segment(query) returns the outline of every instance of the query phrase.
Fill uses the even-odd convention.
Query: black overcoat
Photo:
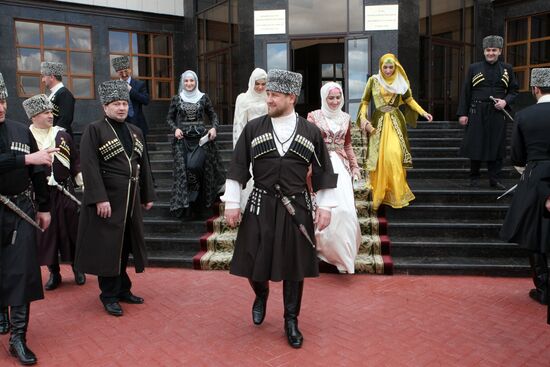
[[[501,159],[505,157],[506,131],[507,118],[504,113],[494,108],[494,103],[489,96],[506,100],[507,105],[506,109],[510,111],[509,107],[514,101],[518,93],[518,87],[511,65],[498,61],[493,64],[483,61],[470,65],[466,78],[464,82],[457,112],[457,116],[468,116],[468,122],[460,151],[462,156],[475,160],[486,161],[492,161]]]
[[[37,257],[36,236],[36,229],[0,202],[0,306],[12,306],[23,305],[35,300],[43,299],[43,292],[40,268]],[[25,155],[39,150],[36,143],[27,125],[6,119],[0,126],[0,194],[7,196],[23,211],[31,218],[35,218],[35,208],[29,190],[31,182],[34,190],[34,195],[40,212],[48,212],[50,208],[50,202],[46,180],[46,176],[42,166],[25,165]]]
[[[520,179],[500,233],[502,238],[509,242],[518,243],[522,248],[541,253],[550,253],[550,214],[545,207],[545,201],[550,195],[550,103],[547,102],[528,107],[516,114],[516,123],[513,131],[511,161],[516,166],[527,166]]]
[[[88,125],[83,134],[80,145],[81,163],[84,185],[84,196],[80,215],[75,260],[75,266],[79,271],[100,276],[118,276],[120,272],[120,263],[125,231],[129,222],[132,251],[136,272],[143,272],[147,259],[143,231],[142,210],[141,205],[154,200],[155,195],[142,133],[138,127],[124,122],[129,129],[133,144],[132,153],[129,157],[114,129],[105,118]],[[110,218],[102,218],[97,215],[96,203],[110,201],[112,213]],[[140,168],[139,183],[132,179],[136,174],[138,164]]]

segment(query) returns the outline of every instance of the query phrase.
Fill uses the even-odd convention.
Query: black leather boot
[[[298,328],[298,317],[300,312],[303,289],[303,281],[283,281],[284,316],[285,322],[285,330],[289,345],[294,348],[301,348],[303,341],[303,337]]]
[[[45,285],[45,290],[53,290],[57,288],[61,283],[62,279],[60,272],[60,269],[59,264],[53,264],[55,265],[48,266],[50,273],[49,279]]]
[[[26,334],[28,325],[30,308],[30,304],[18,306],[11,306],[10,312],[11,332],[9,343],[9,350],[12,356],[18,358],[19,362],[24,365],[31,365],[37,363],[37,359],[34,353],[26,346]]]
[[[0,307],[0,334],[4,335],[8,333],[10,329],[10,324],[8,307],[4,307]]]
[[[529,296],[536,301],[544,305],[548,305],[548,281],[549,277],[548,270],[547,258],[545,254],[537,253],[532,253],[529,257],[533,280],[535,288],[530,290]]]
[[[249,279],[249,282],[253,289],[255,293],[256,297],[253,304],[252,309],[252,317],[254,325],[260,325],[264,320],[266,313],[266,309],[269,292],[269,284],[267,281],[263,282],[259,282],[253,281]]]
[[[73,264],[72,268],[74,276],[75,282],[78,285],[84,285],[86,281],[86,277],[85,274],[76,270]]]

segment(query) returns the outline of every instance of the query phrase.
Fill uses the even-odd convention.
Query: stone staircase
[[[495,200],[503,192],[489,188],[486,169],[482,169],[482,180],[479,188],[469,188],[469,160],[458,157],[458,151],[464,130],[455,122],[419,122],[417,129],[409,129],[409,134],[414,168],[408,171],[409,184],[416,198],[410,206],[399,210],[387,208],[388,231],[391,239],[391,247],[395,273],[429,274],[527,275],[529,271],[526,253],[513,244],[504,243],[497,237],[512,196]],[[505,161],[502,177],[502,181],[508,188],[517,183],[519,175],[509,163]]]
[[[146,244],[151,265],[162,266],[193,267],[197,269],[227,269],[232,255],[233,244],[236,236],[236,230],[228,228],[219,214],[223,212],[223,204],[213,208],[212,217],[205,221],[182,221],[171,216],[169,212],[169,204],[172,181],[172,168],[171,137],[166,129],[157,128],[151,130],[148,136],[148,144],[152,167],[156,182],[157,201],[152,209],[144,214],[145,234]],[[357,207],[363,236],[359,254],[356,260],[356,272],[362,273],[391,274],[393,269],[390,254],[389,238],[387,236],[387,221],[383,218],[378,218],[371,209],[367,191],[359,188],[356,192]],[[225,168],[229,165],[232,149],[232,126],[221,126],[219,130],[217,141]],[[330,265],[321,263],[321,271],[335,271]],[[360,140],[356,148],[361,148]]]
[[[172,216],[169,211],[169,203],[171,194],[173,162],[171,147],[171,135],[167,128],[152,128],[147,136],[149,152],[153,174],[155,178],[157,198],[153,208],[149,211],[144,213],[144,227],[146,243],[150,265],[159,266],[182,267],[192,268],[192,259],[200,250],[200,239],[208,229],[204,220],[183,221]],[[222,155],[222,159],[225,163],[229,162],[232,149],[232,126],[220,126],[217,139]],[[214,216],[214,207],[212,212]]]

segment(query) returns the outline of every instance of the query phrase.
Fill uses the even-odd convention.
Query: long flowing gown
[[[350,116],[344,113],[345,118],[337,124],[329,124],[320,109],[309,113],[307,119],[315,124],[321,129],[323,137],[328,149],[334,172],[338,174],[337,186],[335,193],[337,198],[338,206],[331,209],[331,221],[329,226],[322,231],[316,231],[316,240],[318,257],[324,261],[336,266],[340,272],[354,273],[354,264],[361,240],[361,233],[356,210],[352,180],[352,172],[359,168],[354,154],[351,142]]]
[[[255,101],[251,102],[246,97],[246,93],[242,93],[237,98],[235,106],[235,114],[233,124],[233,147],[235,147],[240,136],[246,124],[250,121],[254,119],[267,114],[267,103],[264,101]],[[241,209],[244,211],[250,194],[252,191],[254,184],[253,177],[247,183],[247,184],[241,195]]]
[[[416,127],[416,119],[418,114],[424,115],[427,113],[416,103],[409,88],[404,95],[388,92],[382,87],[376,78],[372,77],[368,81],[363,96],[359,112],[359,116],[367,117],[368,105],[372,99],[374,103],[375,111],[369,119],[376,130],[369,137],[367,149],[367,160],[364,167],[369,173],[368,188],[372,190],[373,208],[377,209],[382,204],[390,205],[394,208],[401,208],[407,206],[415,197],[410,189],[406,179],[406,168],[412,168],[412,161],[406,124]],[[400,104],[406,104],[409,109],[403,114],[399,108]]]

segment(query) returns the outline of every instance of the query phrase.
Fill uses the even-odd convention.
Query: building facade
[[[11,118],[26,120],[20,101],[45,89],[40,83],[39,66],[41,61],[62,61],[68,66],[63,82],[76,96],[75,130],[80,132],[87,123],[101,117],[102,112],[95,92],[98,84],[115,76],[109,62],[114,56],[127,55],[132,58],[134,77],[147,81],[152,100],[145,112],[150,125],[163,127],[171,95],[177,91],[180,74],[187,69],[197,70],[201,89],[210,95],[222,123],[231,124],[236,96],[246,89],[249,76],[254,67],[290,69],[304,74],[304,86],[296,109],[302,114],[320,107],[319,89],[325,81],[336,81],[343,86],[346,98],[346,109],[355,116],[367,77],[378,72],[378,58],[388,52],[396,53],[407,72],[415,96],[438,120],[454,120],[465,71],[470,63],[484,59],[480,42],[487,34],[499,34],[505,37],[504,59],[513,65],[522,91],[517,108],[533,103],[528,89],[529,71],[532,67],[550,66],[550,2],[546,0],[283,0],[164,0],[154,1],[130,0],[71,0],[48,1],[24,0],[1,1],[0,33],[3,49],[0,58],[0,67],[9,88],[8,104]]]

